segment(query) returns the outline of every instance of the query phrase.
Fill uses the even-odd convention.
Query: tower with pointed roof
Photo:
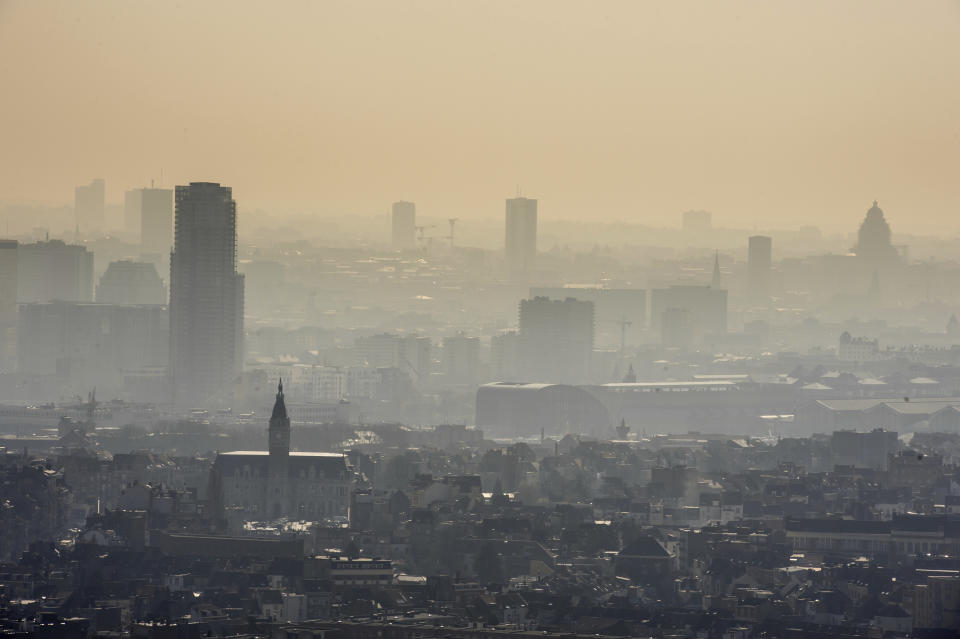
[[[279,517],[289,510],[287,506],[288,496],[290,443],[290,423],[285,404],[282,382],[280,379],[278,386],[275,402],[269,424],[268,460],[268,513],[274,518]]]
[[[719,262],[719,251],[716,251],[710,288],[717,290],[722,289],[721,272]]]

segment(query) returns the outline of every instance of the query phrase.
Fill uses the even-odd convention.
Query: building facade
[[[92,302],[94,290],[93,283],[93,253],[83,246],[67,244],[61,240],[50,240],[39,242],[19,245],[17,255],[18,303],[27,303],[56,301],[75,302]]]
[[[237,271],[236,241],[236,206],[231,189],[216,183],[192,183],[176,187],[176,222],[174,251],[171,255],[170,296],[170,371],[174,405],[183,406],[221,401],[229,397],[232,386],[242,369],[243,353],[243,277]]]
[[[521,301],[519,313],[519,337],[521,373],[530,381],[571,384],[583,383],[589,379],[594,337],[594,307],[592,302],[568,298],[562,301],[537,297]]]
[[[407,250],[415,248],[416,244],[416,207],[413,202],[399,201],[392,204],[392,246],[396,249]]]
[[[533,270],[537,249],[537,200],[523,197],[518,197],[506,200],[505,235],[505,256],[508,268],[511,273],[517,275],[524,275]]]
[[[268,428],[268,451],[238,451],[219,454],[211,471],[210,488],[215,507],[223,516],[232,511],[247,519],[275,519],[283,517],[310,520],[347,517],[349,513],[352,474],[345,455],[329,453],[290,452],[290,423],[281,382],[278,389]]]

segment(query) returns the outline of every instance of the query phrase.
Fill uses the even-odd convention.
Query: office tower
[[[858,243],[855,250],[858,259],[869,267],[878,267],[897,262],[899,256],[896,248],[891,243],[891,230],[876,200],[868,211],[866,216],[858,231]]]
[[[537,200],[523,197],[506,199],[505,238],[505,254],[508,270],[515,275],[527,275],[533,270],[537,249]]]
[[[172,241],[173,215],[173,193],[172,189],[145,188],[140,190],[141,199],[140,234],[142,251],[146,254],[155,254],[166,257],[170,252]]]
[[[768,298],[770,294],[770,282],[772,263],[772,238],[765,236],[751,236],[748,240],[748,296],[758,300]]]
[[[545,297],[557,300],[563,300],[569,297],[579,300],[593,302],[596,328],[596,343],[598,348],[618,348],[624,344],[636,344],[646,323],[646,291],[642,289],[610,289],[593,286],[572,286],[568,287],[530,287],[530,298]]]
[[[147,304],[164,305],[167,301],[167,290],[153,263],[123,260],[110,263],[100,279],[96,292],[96,302],[101,303],[124,305],[140,305]]]
[[[103,229],[105,209],[105,180],[97,178],[88,185],[75,187],[75,204],[76,226],[79,231],[87,232]]]
[[[231,188],[215,183],[196,182],[186,186],[177,186],[174,249],[171,255],[170,298],[170,367],[174,404],[181,406],[227,399],[233,383],[242,370],[243,318],[243,277],[237,271],[236,242],[236,207]]]
[[[704,211],[692,211],[687,211],[682,214],[682,228],[684,232],[691,233],[700,233],[712,231],[712,218],[711,213]]]
[[[60,240],[50,240],[41,242],[20,245],[17,250],[18,303],[46,302],[55,300],[77,302],[93,302],[93,254],[84,247],[77,245],[69,245]]]
[[[651,294],[651,318],[652,328],[663,333],[663,323],[666,311],[671,311],[667,318],[680,318],[676,311],[683,310],[689,311],[689,319],[683,320],[689,324],[689,331],[694,342],[708,335],[723,335],[727,329],[727,291],[709,286],[683,285],[675,285],[664,289],[654,289]]]
[[[18,244],[16,240],[0,240],[0,372],[13,372],[16,368],[16,341],[18,298],[18,255]]]
[[[416,207],[413,202],[399,201],[392,204],[392,248],[406,250],[416,248]]]
[[[588,381],[594,341],[594,306],[592,302],[568,298],[562,301],[538,297],[521,301],[519,315],[520,357],[519,366],[527,381],[557,383],[580,384]]]
[[[142,189],[132,189],[126,191],[124,195],[124,230],[131,238],[140,237],[142,200]]]

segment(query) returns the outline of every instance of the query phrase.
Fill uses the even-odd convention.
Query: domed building
[[[872,207],[868,211],[866,217],[860,227],[858,234],[858,243],[854,250],[859,259],[873,266],[878,266],[895,262],[899,260],[899,253],[892,243],[891,239],[892,233],[889,225],[885,219],[882,210],[875,199]]]

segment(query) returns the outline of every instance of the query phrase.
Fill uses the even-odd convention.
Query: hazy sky
[[[557,219],[598,219],[674,226],[684,209],[711,209],[718,224],[772,226],[814,223],[829,227],[856,225],[877,197],[897,232],[905,227],[960,229],[960,3],[953,1],[572,2],[228,1],[0,1],[0,201],[72,202],[73,186],[98,176],[107,179],[108,199],[119,203],[124,189],[164,175],[166,185],[211,179],[231,185],[242,208],[328,212],[384,213],[393,199],[414,199],[425,214],[502,217],[504,199],[517,189],[541,200],[541,216]]]

